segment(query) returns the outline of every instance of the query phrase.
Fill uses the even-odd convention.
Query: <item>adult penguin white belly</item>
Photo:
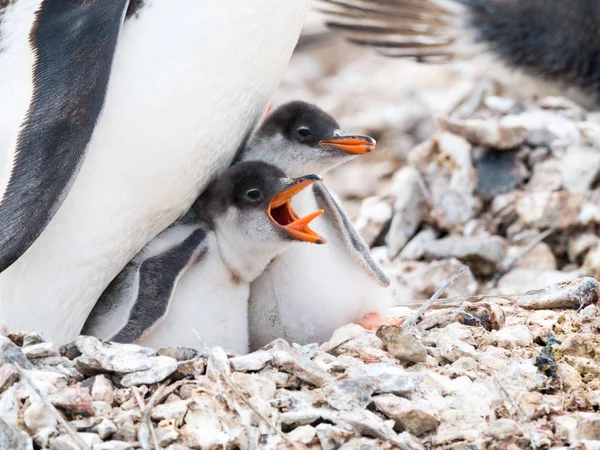
[[[0,275],[0,320],[13,329],[37,330],[54,342],[64,342],[76,336],[94,303],[110,281],[149,240],[184,213],[212,177],[229,164],[236,151],[263,114],[293,51],[310,1],[306,0],[177,0],[143,0],[129,6],[129,17],[124,20],[127,0],[115,0],[109,4],[100,0],[14,0],[0,4],[0,181],[0,269],[6,269]]]

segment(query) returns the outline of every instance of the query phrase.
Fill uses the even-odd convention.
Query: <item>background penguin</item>
[[[279,337],[302,344],[326,340],[336,328],[357,320],[369,313],[385,314],[391,303],[393,292],[388,288],[389,280],[370,255],[369,249],[334,198],[322,182],[318,182],[292,200],[295,209],[301,212],[319,208],[325,210],[325,214],[314,221],[313,228],[329,242],[324,246],[296,246],[279,255],[251,285],[249,309],[250,348],[255,349]],[[309,172],[322,173],[358,155],[367,153],[375,149],[375,141],[367,136],[346,135],[340,129],[335,119],[314,105],[302,102],[292,102],[281,106],[270,113],[239,156],[240,161],[262,160],[275,165],[292,176]],[[370,327],[376,320],[371,316]]]
[[[248,328],[247,308],[250,282],[258,276],[275,256],[286,249],[295,241],[322,243],[323,239],[308,227],[309,222],[323,212],[318,210],[302,218],[298,217],[290,205],[290,199],[303,189],[319,179],[315,174],[289,179],[280,169],[262,162],[249,162],[235,165],[224,173],[197,201],[185,217],[159,235],[131,262],[109,287],[93,310],[81,333],[124,343],[134,342],[151,347],[179,346],[198,347],[199,343],[192,330],[197,330],[208,346],[218,345],[240,353],[248,352]],[[303,274],[299,272],[294,275],[302,280]]]
[[[0,2],[0,142],[0,272],[0,321],[13,330],[36,330],[58,345],[75,337],[104,288],[149,241],[187,211],[209,182],[230,164],[237,151],[262,118],[296,44],[310,0],[227,0],[135,0],[87,1],[13,0]]]
[[[364,0],[357,1],[338,0],[318,0],[315,5],[324,13],[328,28],[339,32],[351,42],[376,48],[382,55],[413,58],[422,62],[438,62],[470,57],[487,50],[510,66],[522,69],[532,75],[582,89],[599,100],[600,88],[600,2],[593,0]]]

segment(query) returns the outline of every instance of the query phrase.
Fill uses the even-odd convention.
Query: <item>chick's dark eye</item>
[[[251,189],[246,192],[245,197],[248,200],[254,202],[259,201],[262,197],[262,196],[261,192],[257,189]]]
[[[309,136],[312,134],[310,130],[309,129],[305,127],[300,127],[302,128],[298,128],[297,131],[298,135],[305,137]]]

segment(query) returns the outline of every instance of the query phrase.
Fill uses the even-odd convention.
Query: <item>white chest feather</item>
[[[326,340],[336,328],[359,319],[365,314],[371,312],[384,312],[389,304],[391,292],[373,281],[350,255],[337,231],[324,214],[312,223],[310,227],[327,239],[326,245],[297,244],[293,246],[279,256],[251,286],[249,309],[249,322],[251,349],[264,345],[274,338],[282,336],[291,341],[302,344]],[[314,196],[310,190],[306,190],[295,197],[292,203],[294,208],[301,216],[318,208]]]
[[[180,279],[175,289],[170,307],[164,320],[145,337],[138,342],[141,345],[157,348],[169,346],[183,346],[197,348],[201,345],[193,331],[197,331],[204,343],[210,347],[217,345],[239,353],[246,353],[248,349],[248,324],[247,309],[249,290],[249,284],[234,277],[221,259],[214,236],[211,236],[208,250],[199,262],[191,267]]]
[[[286,66],[298,36],[308,4],[308,0],[263,0],[256,2],[238,0],[224,4],[222,0],[181,0],[175,3],[165,0],[146,0],[138,16],[127,21],[120,34],[104,108],[94,133],[84,165],[66,200],[41,236],[17,263],[0,275],[0,322],[8,323],[11,329],[39,330],[49,339],[59,343],[74,337],[101,292],[126,263],[153,237],[183,213],[212,177],[228,165],[242,140],[263,114]],[[22,63],[10,62],[0,55],[0,70],[10,63],[9,78],[27,78],[29,55],[22,50],[25,35],[18,29],[8,57],[24,59]],[[24,101],[30,95],[26,84],[10,96],[13,115],[24,114]],[[0,146],[11,146],[12,134],[0,132]],[[6,106],[0,106],[0,122],[5,124]],[[1,159],[0,182],[6,170],[6,161]],[[34,5],[41,2],[22,0],[17,4]],[[0,86],[0,97],[4,100],[4,76]],[[13,125],[18,119],[12,118],[7,122]]]

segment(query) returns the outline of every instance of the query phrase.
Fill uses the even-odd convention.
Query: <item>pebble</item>
[[[159,356],[147,358],[148,369],[129,373],[122,378],[121,383],[122,385],[127,387],[157,383],[162,381],[178,369],[178,362],[173,358],[165,356]]]
[[[376,408],[388,417],[394,420],[399,430],[408,432],[416,436],[420,436],[434,430],[439,426],[440,422],[434,415],[409,400],[393,395],[380,395],[373,398]]]
[[[151,415],[152,419],[158,421],[168,419],[178,420],[182,419],[187,411],[188,400],[181,400],[177,401],[155,406],[152,411]]]
[[[323,390],[324,399],[331,407],[340,411],[345,411],[360,410],[365,408],[372,402],[372,395],[375,390],[375,384],[374,380],[368,377],[362,377],[364,378],[344,379],[338,380],[328,384]]]
[[[23,353],[30,359],[40,358],[54,356],[59,356],[58,350],[56,346],[52,343],[48,342],[43,342],[41,343],[33,344],[22,348]]]
[[[509,349],[520,347],[525,347],[532,344],[533,340],[532,334],[526,326],[522,325],[516,325],[514,326],[509,326],[497,331],[492,332],[491,336],[497,343],[498,347]]]
[[[398,255],[413,235],[415,234],[425,217],[427,205],[425,194],[423,190],[424,182],[416,169],[407,165],[395,174],[392,189],[392,194],[395,199],[393,205],[393,214],[386,241],[389,256],[392,258]]]
[[[245,372],[250,372],[259,371],[265,367],[273,358],[270,352],[259,350],[246,355],[239,356],[235,357],[230,360],[231,367],[236,371]]]
[[[57,421],[55,415],[40,401],[36,401],[27,407],[23,416],[23,420],[25,424],[30,430],[35,431],[41,428],[56,427]]]
[[[117,429],[116,425],[111,421],[106,419],[102,419],[99,423],[93,426],[89,431],[96,433],[103,440],[104,440],[116,433]]]
[[[49,397],[49,401],[56,407],[74,414],[79,414],[85,416],[92,416],[96,413],[92,404],[93,400],[88,390],[80,387],[67,387]]]
[[[403,362],[411,362],[416,363],[425,362],[427,355],[427,349],[415,337],[415,336],[405,329],[399,327],[383,326],[377,330],[377,335],[383,342],[386,350],[399,360]]]
[[[103,375],[99,375],[94,378],[94,381],[91,390],[91,394],[94,401],[100,401],[112,404],[114,400],[114,389],[111,382]]]

